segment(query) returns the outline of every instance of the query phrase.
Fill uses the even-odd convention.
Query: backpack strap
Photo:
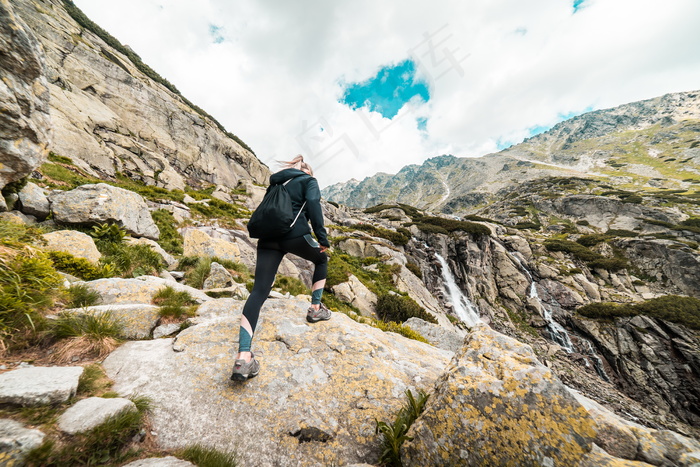
[[[305,200],[294,219],[294,220],[290,225],[292,228],[298,219],[305,206],[306,202]],[[282,185],[286,187],[287,184],[296,177],[292,177],[283,183]]]

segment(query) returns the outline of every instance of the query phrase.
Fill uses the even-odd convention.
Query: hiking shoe
[[[309,307],[307,314],[306,320],[311,323],[314,323],[323,320],[327,320],[331,319],[331,311],[322,303],[321,303],[318,310],[314,310],[313,306]]]
[[[255,377],[259,372],[260,366],[257,360],[253,357],[249,363],[242,359],[240,360],[236,360],[234,365],[233,372],[230,379],[234,381],[244,381],[251,378]]]

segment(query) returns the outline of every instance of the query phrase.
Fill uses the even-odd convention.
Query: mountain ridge
[[[700,94],[697,90],[668,94],[650,99],[586,113],[559,123],[547,131],[501,151],[474,158],[467,158],[444,155],[428,159],[421,165],[406,166],[395,174],[378,174],[357,182],[346,182],[326,187],[322,193],[328,200],[361,208],[376,204],[400,202],[450,214],[465,214],[494,199],[499,190],[506,189],[524,181],[550,176],[569,176],[608,179],[614,184],[650,187],[689,188],[700,181],[700,151],[695,144],[700,126]],[[645,158],[644,167],[640,167],[640,158]],[[673,145],[665,144],[675,138]],[[666,163],[669,167],[655,167]]]

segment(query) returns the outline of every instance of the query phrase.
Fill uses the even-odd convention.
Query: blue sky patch
[[[428,119],[424,117],[418,117],[416,120],[418,130],[423,132],[427,131],[427,125]]]
[[[223,28],[210,23],[209,28],[209,32],[213,42],[217,44],[224,42],[225,39],[223,35]]]
[[[396,65],[382,67],[375,76],[361,83],[353,83],[346,85],[345,92],[339,101],[353,109],[367,107],[370,111],[374,111],[389,119],[393,118],[403,106],[413,98],[417,96],[425,102],[431,98],[427,84],[417,79],[416,74],[416,64],[411,60],[406,60]]]
[[[585,2],[586,4],[587,0],[573,0],[573,12],[574,14],[580,10],[581,9],[585,7]]]

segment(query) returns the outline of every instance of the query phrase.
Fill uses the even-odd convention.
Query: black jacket
[[[305,235],[311,233],[308,223],[310,221],[317,239],[320,245],[330,247],[327,237],[327,233],[323,224],[323,215],[320,202],[321,196],[317,180],[313,177],[300,170],[291,168],[282,170],[271,175],[270,180],[270,184],[276,184],[283,183],[287,180],[292,179],[285,186],[291,198],[294,214],[298,213],[303,203],[306,202],[304,208],[291,231],[286,234],[282,239],[288,239],[300,237]]]

